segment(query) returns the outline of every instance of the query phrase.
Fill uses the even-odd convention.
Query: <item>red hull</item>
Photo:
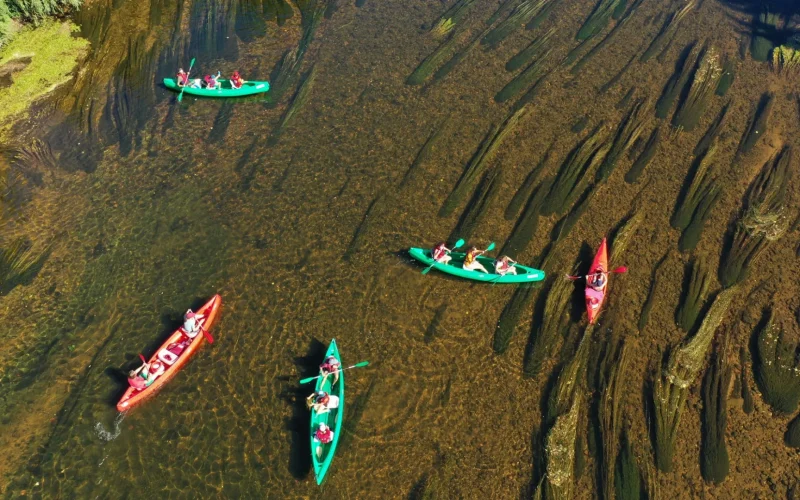
[[[594,324],[600,314],[605,297],[608,292],[610,273],[606,277],[606,283],[601,292],[590,287],[587,280],[585,291],[586,306],[589,323]],[[590,268],[588,275],[592,276],[600,267],[603,271],[608,272],[608,262],[607,239],[603,238]]]
[[[173,378],[176,373],[184,366],[205,340],[205,336],[201,331],[177,358],[172,365],[167,367],[163,374],[158,377],[152,384],[144,389],[140,390],[129,387],[125,392],[117,405],[117,409],[121,412],[129,410],[153,395]],[[204,328],[209,331],[217,319],[221,304],[221,295],[215,295],[195,313],[205,315],[201,323]],[[172,343],[180,341],[184,335],[180,327],[161,345],[149,359],[148,363],[158,360],[158,354]]]

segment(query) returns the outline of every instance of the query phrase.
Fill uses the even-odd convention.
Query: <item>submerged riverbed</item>
[[[353,0],[95,1],[75,16],[91,51],[75,75],[13,129],[2,155],[12,185],[2,242],[24,241],[36,263],[0,295],[0,473],[5,497],[115,498],[142,494],[180,497],[528,498],[541,486],[546,497],[593,498],[639,487],[651,497],[786,497],[800,485],[800,458],[784,437],[797,412],[777,412],[754,365],[766,360],[757,340],[772,312],[788,340],[797,342],[800,287],[790,272],[799,252],[797,155],[788,159],[786,173],[759,184],[759,172],[781,172],[778,153],[798,144],[798,72],[753,59],[764,43],[750,30],[759,10],[746,2],[599,2],[608,12],[585,0],[417,2]],[[148,356],[179,323],[185,308],[198,306],[216,292],[223,296],[222,315],[208,343],[159,395],[124,416],[113,408],[141,351]],[[345,432],[322,490],[313,482],[304,398],[312,389],[296,382],[314,373],[331,338],[336,338],[345,366],[369,359],[370,367],[347,371]],[[518,261],[545,269],[549,280],[531,288],[471,283],[421,269],[403,250],[461,238],[483,248],[492,241]],[[195,57],[194,75],[239,70],[246,79],[270,79],[270,93],[240,100],[177,99],[159,83]],[[563,286],[562,275],[585,271],[602,237],[611,236],[612,266],[627,266],[628,273],[610,276],[610,293],[598,326],[587,330],[581,284]],[[742,216],[766,205],[756,194],[764,185],[773,204],[759,212],[773,228],[744,273],[732,277]],[[653,394],[665,383],[680,401],[669,472]],[[683,385],[676,383],[667,355],[696,334],[710,333]],[[725,285],[730,302],[717,326],[703,320]],[[615,487],[605,464],[637,471],[638,482]],[[722,430],[728,460],[708,451],[710,428]],[[702,382],[715,359],[724,359],[730,376]],[[563,456],[547,441],[554,426],[570,439]],[[692,269],[705,269],[705,288],[692,280]],[[798,20],[786,11],[785,38]],[[685,225],[675,213],[689,199]],[[800,383],[786,374],[787,388]]]

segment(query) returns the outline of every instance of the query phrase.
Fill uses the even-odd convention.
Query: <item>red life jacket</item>
[[[315,435],[317,440],[324,444],[330,443],[332,440],[333,434],[330,428],[327,428],[325,432],[324,432],[319,429],[316,430]]]
[[[179,85],[186,85],[188,82],[188,73],[184,72],[179,72],[177,75],[177,81]]]
[[[438,261],[443,258],[446,254],[445,245],[444,243],[439,243],[441,244],[436,245],[433,250],[433,256],[434,260]]]

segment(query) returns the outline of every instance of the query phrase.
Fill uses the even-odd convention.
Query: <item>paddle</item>
[[[368,365],[370,361],[363,361],[356,364],[343,369],[338,370],[341,371],[347,370],[353,368],[364,367]],[[318,376],[306,378],[299,381],[299,384],[304,384],[310,382],[323,376],[324,375],[318,375]]]
[[[465,241],[462,239],[457,240],[457,241],[453,247],[453,250],[458,248],[464,245]],[[434,261],[435,262],[421,272],[423,273],[421,274],[426,275],[432,268],[438,262],[434,260]]]
[[[627,268],[623,266],[622,266],[609,271],[602,274],[620,273],[623,273],[627,272]],[[586,277],[584,276],[574,276],[566,275],[566,279],[573,281]]]
[[[187,76],[186,85],[190,84],[189,83],[189,75],[195,62],[195,58],[192,58],[190,64],[189,71],[187,72]],[[185,89],[185,84],[181,89],[181,90],[178,96],[177,101],[180,102],[182,101],[182,96]],[[213,343],[213,339],[208,342]]]
[[[210,334],[203,326],[198,324],[206,339],[209,343],[209,344],[213,344],[214,340],[212,336]]]
[[[497,283],[499,279],[506,275],[510,270],[510,269],[515,267],[517,263],[518,262],[510,261],[512,262],[510,266],[508,271],[506,271],[506,274],[499,274],[499,272],[497,277],[491,280],[493,286]]]

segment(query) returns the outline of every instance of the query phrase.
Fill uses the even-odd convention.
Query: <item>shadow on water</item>
[[[313,391],[314,384],[298,385],[294,378],[282,377],[282,380],[291,383],[280,393],[279,398],[290,406],[293,414],[285,420],[286,430],[291,431],[291,447],[289,456],[288,471],[297,479],[304,479],[309,475],[312,466],[308,440],[310,421],[310,414],[305,402],[306,397]],[[315,339],[311,343],[305,356],[294,358],[299,378],[304,378],[316,375],[327,351],[327,345]]]

